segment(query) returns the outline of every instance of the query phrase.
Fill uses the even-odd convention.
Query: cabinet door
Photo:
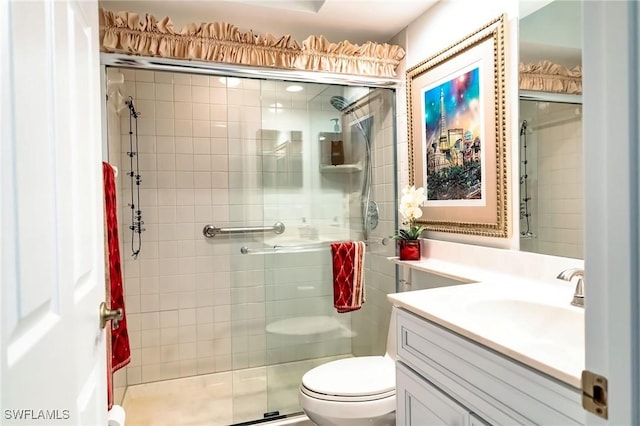
[[[424,425],[435,426],[469,426],[469,411],[457,403],[433,385],[399,362],[396,370],[397,420],[397,425],[408,425],[420,426]]]

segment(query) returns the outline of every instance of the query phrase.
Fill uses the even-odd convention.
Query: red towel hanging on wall
[[[333,262],[333,274],[334,306],[339,313],[344,313],[354,311],[360,309],[365,301],[364,270],[364,264],[365,244],[361,241],[332,243],[331,246]]]
[[[113,404],[112,374],[130,362],[130,347],[127,329],[122,273],[119,246],[115,176],[114,169],[107,163],[103,162],[104,203],[105,213],[105,262],[106,292],[110,305],[111,310],[121,308],[124,314],[116,330],[109,326],[110,338],[108,340],[107,367],[108,382],[108,406],[110,410]]]

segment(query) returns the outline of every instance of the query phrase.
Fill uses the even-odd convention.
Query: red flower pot
[[[398,240],[399,252],[399,260],[420,260],[421,256],[421,250],[420,239],[416,240]]]

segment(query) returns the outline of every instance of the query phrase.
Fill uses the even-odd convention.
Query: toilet
[[[395,384],[396,336],[395,306],[392,310],[387,339],[387,349],[384,356],[368,356],[347,358],[329,362],[314,368],[303,375],[299,393],[299,401],[303,410],[312,421],[320,426],[337,425],[341,426],[378,425],[395,425],[396,395]]]

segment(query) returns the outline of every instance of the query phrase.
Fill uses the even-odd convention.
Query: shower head
[[[349,101],[345,98],[341,96],[331,96],[330,101],[331,105],[337,110],[344,113],[350,105]]]
[[[523,120],[523,121],[520,128],[520,134],[521,136],[525,134],[527,129],[527,124],[528,124],[526,120]]]

